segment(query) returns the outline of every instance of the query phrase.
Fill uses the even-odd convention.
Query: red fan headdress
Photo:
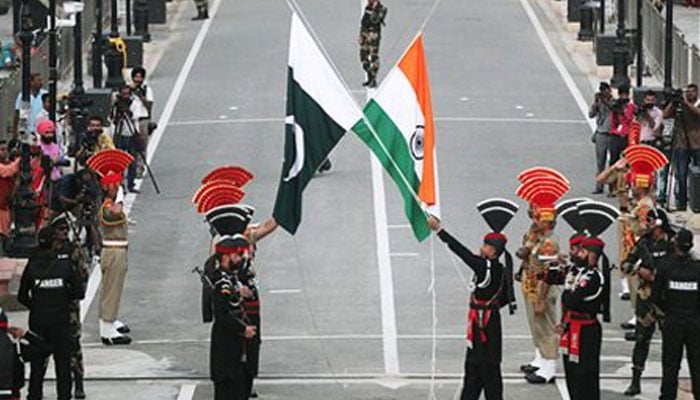
[[[224,205],[230,205],[239,203],[245,195],[244,191],[231,182],[216,180],[202,185],[194,196],[192,202],[196,205],[197,213],[205,213],[214,208]]]
[[[121,183],[123,171],[134,161],[134,157],[124,151],[117,149],[107,149],[99,152],[90,157],[86,163],[88,167],[100,175],[101,179],[101,184],[104,186]]]
[[[212,181],[219,180],[230,182],[234,183],[237,187],[242,187],[252,180],[254,176],[250,171],[242,167],[236,166],[223,166],[210,171],[202,180],[202,185]]]
[[[568,180],[558,171],[547,168],[537,167],[525,171],[518,176],[522,183],[515,193],[532,205],[537,220],[542,221],[553,221],[556,215],[555,204],[558,201],[571,189]]]
[[[647,145],[640,144],[630,146],[625,149],[623,154],[629,165],[631,170],[631,183],[638,188],[649,188],[653,180],[654,173],[665,166],[668,162],[667,157],[662,152],[655,148]]]

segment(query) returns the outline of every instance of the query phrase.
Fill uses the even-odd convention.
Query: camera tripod
[[[131,117],[122,112],[118,112],[114,118],[115,130],[114,129],[115,145],[126,139],[132,142],[127,146],[128,150],[134,157],[139,159],[143,164],[154,187],[156,194],[160,194],[160,190],[154,175],[148,163],[143,150],[139,143],[138,145],[134,142],[138,135],[138,131]],[[125,127],[131,136],[126,137],[123,133]],[[129,168],[133,168],[131,165]]]

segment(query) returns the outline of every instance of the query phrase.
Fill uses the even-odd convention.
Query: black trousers
[[[676,399],[678,386],[678,375],[682,359],[684,346],[686,349],[692,384],[693,393],[697,396],[700,394],[700,327],[695,324],[691,324],[686,322],[677,322],[667,319],[662,330],[662,373],[661,394],[659,398],[662,400],[672,400]]]
[[[633,368],[642,372],[645,368],[645,364],[649,354],[650,344],[654,334],[656,326],[656,321],[650,325],[645,327],[638,320],[635,329],[635,343],[632,358]]]
[[[55,368],[57,400],[70,400],[72,387],[70,358],[73,347],[73,341],[70,336],[70,332],[68,324],[57,324],[55,325],[31,325],[30,328],[47,342],[52,347],[52,355]],[[28,395],[27,400],[41,400],[43,396],[43,385],[48,359],[44,359],[31,362],[31,369]]]
[[[609,165],[613,165],[620,158],[623,151],[627,146],[628,140],[626,136],[622,136],[611,134],[610,139],[610,154]]]
[[[478,400],[483,390],[487,400],[503,400],[503,385],[501,373],[500,363],[488,361],[474,362],[470,362],[469,357],[469,350],[467,350],[467,355],[465,365],[465,373],[463,381],[463,389],[461,395],[461,400]]]
[[[582,368],[578,363],[574,363],[570,361],[568,356],[564,356],[564,365],[567,389],[571,400],[600,400],[599,374],[599,370]]]
[[[245,389],[246,384],[242,382],[238,382],[234,380],[225,380],[214,382],[214,400],[248,400],[248,396],[245,392],[246,388]]]

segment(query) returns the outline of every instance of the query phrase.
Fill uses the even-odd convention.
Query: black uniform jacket
[[[471,310],[479,308],[478,304],[488,303],[490,312],[488,323],[483,326],[472,324],[472,347],[468,353],[469,362],[480,362],[487,361],[500,363],[502,356],[502,332],[500,316],[500,308],[503,303],[504,289],[504,267],[496,260],[490,260],[475,254],[450,235],[446,230],[442,229],[437,236],[474,272],[473,279],[474,287],[471,294],[470,305]],[[486,338],[485,344],[481,339],[482,328]]]
[[[241,298],[236,291],[236,282],[234,278],[220,269],[216,269],[209,277],[214,285],[214,289],[212,293],[212,302],[214,314],[214,321],[211,333],[210,362],[210,375],[214,382],[235,379],[240,376],[240,372],[243,367],[241,360],[244,353],[245,339],[243,335],[247,324]]]
[[[679,256],[674,254],[658,262],[656,274],[652,290],[652,298],[655,304],[661,308],[665,315],[666,323],[692,324],[700,328],[700,262],[687,255]]]
[[[601,308],[601,304],[606,283],[602,273],[596,268],[585,266],[578,271],[570,288],[566,288],[562,293],[562,302],[571,320],[568,324],[569,334],[577,322],[585,321],[580,328],[578,335],[570,334],[569,341],[580,340],[579,345],[580,350],[576,357],[569,357],[577,362],[581,369],[588,370],[599,370],[599,358],[602,334],[601,326],[597,320],[597,314]]]

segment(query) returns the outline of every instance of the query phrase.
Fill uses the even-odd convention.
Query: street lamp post
[[[104,39],[103,36],[103,0],[95,0],[95,30],[93,40],[92,74],[93,78],[93,88],[101,88],[103,79],[102,68],[103,46]]]
[[[49,114],[49,119],[55,122],[56,120],[57,81],[58,80],[57,65],[57,60],[58,56],[57,51],[56,11],[56,0],[49,0],[49,7],[50,28],[49,33],[49,99],[50,103]]]
[[[31,47],[33,36],[31,29],[31,14],[29,0],[22,0],[19,12],[21,24],[18,35],[22,46],[22,92],[18,138],[20,142],[21,154],[19,177],[17,190],[13,201],[14,217],[13,243],[11,252],[14,257],[28,257],[37,246],[36,237],[36,219],[39,209],[31,186],[32,180],[30,161],[30,147],[32,143],[32,139],[29,129],[29,119],[31,95],[30,90],[31,60]]]
[[[643,0],[637,0],[637,13],[636,17],[637,25],[636,43],[637,51],[637,66],[636,77],[638,87],[643,85],[644,60],[643,55],[643,21],[642,14]]]
[[[664,90],[669,93],[672,89],[672,73],[673,59],[672,61],[673,53],[673,13],[673,1],[665,1],[666,13],[665,40],[664,69]]]
[[[149,23],[149,7],[148,0],[135,0],[133,10],[134,10],[134,14],[135,36],[141,36],[144,43],[150,42],[151,38],[148,25]]]
[[[611,86],[618,88],[623,85],[630,85],[630,80],[628,76],[628,44],[626,38],[625,15],[625,0],[618,0],[618,22],[616,32],[616,38],[613,50],[613,76],[611,80]]]
[[[111,0],[111,16],[110,43],[105,54],[105,61],[107,65],[108,73],[108,77],[105,85],[110,88],[119,88],[125,84],[122,74],[122,70],[124,67],[124,60],[123,55],[117,48],[115,41],[120,40],[117,17],[118,9],[117,0]]]
[[[74,50],[73,87],[69,95],[69,102],[71,126],[72,135],[71,140],[71,154],[80,146],[86,126],[87,108],[89,104],[85,94],[83,83],[82,52],[82,19],[83,3],[75,2],[80,4],[76,10],[75,19],[75,24],[73,33],[74,37]]]

